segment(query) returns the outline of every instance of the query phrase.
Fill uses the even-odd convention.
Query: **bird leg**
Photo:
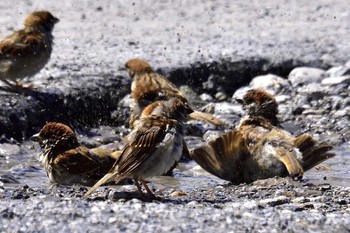
[[[139,183],[137,179],[134,179],[135,184],[137,187],[139,193],[140,193],[143,198],[144,194],[145,193],[143,193]]]
[[[151,191],[147,185],[145,180],[141,179],[140,180],[142,184],[146,190],[147,194],[153,199],[156,198],[155,194]]]

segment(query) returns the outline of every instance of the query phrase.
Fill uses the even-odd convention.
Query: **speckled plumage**
[[[51,122],[45,125],[38,134],[33,136],[33,140],[38,141],[42,149],[39,159],[44,165],[47,174],[51,182],[66,185],[80,184],[85,185],[92,185],[107,173],[111,168],[115,161],[115,157],[112,157],[111,152],[103,149],[94,149],[90,150],[85,147],[80,145],[77,139],[75,132],[69,127],[61,123]]]
[[[147,113],[142,117],[137,125],[128,136],[127,142],[118,159],[110,172],[94,185],[85,195],[85,198],[94,191],[99,186],[111,180],[118,182],[122,179],[126,178],[130,178],[134,179],[139,190],[141,192],[138,181],[141,181],[150,195],[151,193],[147,186],[143,181],[143,179],[164,174],[180,159],[182,152],[184,137],[184,127],[183,122],[192,111],[192,110],[187,104],[176,98],[172,98],[165,101],[158,101],[154,103],[146,109]]]

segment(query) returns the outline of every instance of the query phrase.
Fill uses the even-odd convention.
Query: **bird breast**
[[[140,178],[145,178],[162,175],[166,173],[174,164],[174,163],[179,161],[181,157],[182,153],[182,149],[183,145],[182,144],[184,136],[181,132],[179,132],[174,128],[170,128],[167,132],[163,140],[155,149],[150,155],[150,156],[145,162],[144,166],[140,170],[136,176]]]

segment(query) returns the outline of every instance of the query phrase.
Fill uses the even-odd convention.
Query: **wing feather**
[[[245,142],[241,134],[237,131],[230,131],[205,145],[201,147],[197,148],[192,151],[191,156],[201,167],[210,173],[222,179],[234,182],[238,182],[241,178],[241,164],[245,157],[249,156],[249,153],[246,147]]]

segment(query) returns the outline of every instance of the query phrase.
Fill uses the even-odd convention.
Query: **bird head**
[[[188,115],[193,112],[193,109],[189,106],[188,101],[184,98],[179,97],[179,98],[175,97],[167,100],[165,100],[157,101],[147,106],[143,111],[141,116],[143,117],[151,115],[158,115],[166,117],[170,119],[174,119],[180,121],[187,119]]]
[[[278,123],[277,116],[278,112],[278,105],[274,97],[263,89],[253,89],[248,91],[247,91],[245,95],[244,94],[243,99],[237,99],[238,102],[242,104],[243,109],[248,116],[252,117],[256,116],[259,117],[263,117],[273,122],[277,121],[276,123]]]
[[[68,126],[61,123],[51,122],[45,124],[38,134],[32,135],[31,139],[38,142],[45,153],[57,152],[57,153],[74,148],[79,145],[75,132]]]
[[[30,27],[41,28],[48,32],[52,32],[54,25],[59,22],[59,19],[53,16],[49,11],[43,11],[36,11],[32,13],[27,16],[24,23],[25,27]]]
[[[140,59],[139,59],[135,58],[137,59],[132,59],[128,61],[125,63],[125,67],[129,73],[130,77],[134,77],[134,75],[140,74],[153,72],[153,68],[151,66],[147,61]]]

